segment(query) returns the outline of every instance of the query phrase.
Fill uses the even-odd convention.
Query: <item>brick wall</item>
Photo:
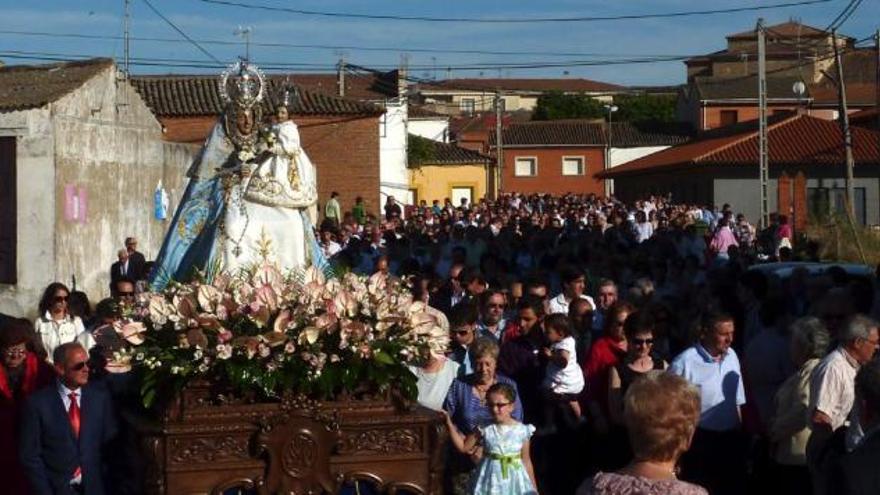
[[[705,107],[701,110],[702,130],[708,130],[722,127],[721,120],[721,112],[732,110],[737,111],[737,122],[743,122],[751,120],[755,120],[759,118],[759,110],[757,104],[753,106],[709,106]],[[768,108],[768,117],[774,115],[775,112],[795,112],[797,107],[794,105],[770,105]]]
[[[584,147],[582,148],[510,148],[504,149],[504,157],[502,187],[503,192],[540,193],[563,194],[568,192],[581,193],[594,193],[598,195],[604,195],[604,181],[594,178],[594,174],[604,169],[604,147]],[[581,156],[585,158],[585,174],[576,176],[563,176],[562,171],[562,160],[564,156]],[[537,157],[537,175],[532,177],[514,176],[516,157]]]
[[[329,198],[331,191],[340,192],[340,202],[344,211],[351,210],[356,196],[363,196],[368,211],[378,214],[380,207],[378,203],[380,179],[378,116],[331,117],[321,116],[317,117],[293,117],[300,130],[303,147],[317,169],[319,197],[319,213],[323,213],[322,206]],[[216,121],[216,116],[166,118],[161,119],[164,129],[164,140],[176,142],[203,143]]]

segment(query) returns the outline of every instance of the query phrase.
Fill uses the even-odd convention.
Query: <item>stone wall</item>
[[[109,269],[126,236],[137,236],[141,242],[139,248],[149,260],[156,255],[168,224],[153,218],[153,193],[160,179],[175,201],[182,194],[186,168],[197,150],[189,145],[163,143],[160,124],[128,83],[117,81],[115,69],[111,68],[90,80],[78,89],[43,108],[26,112],[27,129],[18,130],[19,242],[18,284],[0,287],[0,312],[33,318],[43,288],[56,280],[71,286],[75,276],[78,289],[86,292],[93,303],[108,295]],[[79,205],[78,216],[74,216],[70,203],[74,196]],[[13,116],[0,114],[0,122],[10,122]]]
[[[55,180],[53,131],[48,108],[44,108],[17,112],[0,113],[0,135],[16,137],[17,201],[17,283],[13,285],[0,284],[0,313],[20,316],[35,314],[40,295],[50,279],[54,276],[55,258],[54,226],[55,220],[55,201],[54,186]]]

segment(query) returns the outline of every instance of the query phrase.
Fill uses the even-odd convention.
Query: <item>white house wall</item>
[[[388,102],[386,106],[386,112],[380,120],[380,197],[382,206],[389,195],[403,203],[409,203],[409,178],[407,166],[407,103],[394,103]]]
[[[611,147],[609,151],[609,167],[612,168],[663,150],[669,148],[669,146],[653,146],[649,147],[641,147],[619,148]]]
[[[448,134],[449,123],[446,117],[435,119],[417,119],[419,120],[410,119],[408,125],[408,133],[414,135],[435,141],[449,143]]]

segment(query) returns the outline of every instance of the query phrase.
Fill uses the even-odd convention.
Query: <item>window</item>
[[[738,110],[722,110],[720,113],[720,122],[722,127],[723,127],[735,124],[738,122]]]
[[[475,111],[475,98],[462,98],[460,105],[461,111],[464,115],[473,115]]]
[[[841,187],[822,188],[809,187],[807,190],[807,206],[810,217],[821,220],[825,219],[832,215],[845,218],[846,214],[846,189]],[[855,208],[855,220],[862,225],[867,225],[866,204],[866,189],[863,187],[854,187],[854,196],[853,201]]]
[[[527,157],[523,158],[517,157],[515,163],[514,176],[537,176],[537,158],[531,157]]]
[[[17,284],[17,260],[16,256],[17,244],[17,230],[16,141],[16,137],[0,137],[0,177],[4,178],[0,182],[0,283],[7,284]]]
[[[584,175],[584,157],[562,157],[562,176],[575,176]]]

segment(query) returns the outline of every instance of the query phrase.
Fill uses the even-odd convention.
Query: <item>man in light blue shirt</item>
[[[735,332],[733,318],[725,314],[712,313],[703,318],[700,340],[675,358],[669,368],[670,372],[682,376],[698,388],[701,394],[701,416],[691,449],[682,460],[683,479],[700,484],[708,489],[711,494],[743,493],[747,453],[746,439],[740,430],[741,422],[741,406],[746,403],[741,370],[738,358],[731,346]]]

